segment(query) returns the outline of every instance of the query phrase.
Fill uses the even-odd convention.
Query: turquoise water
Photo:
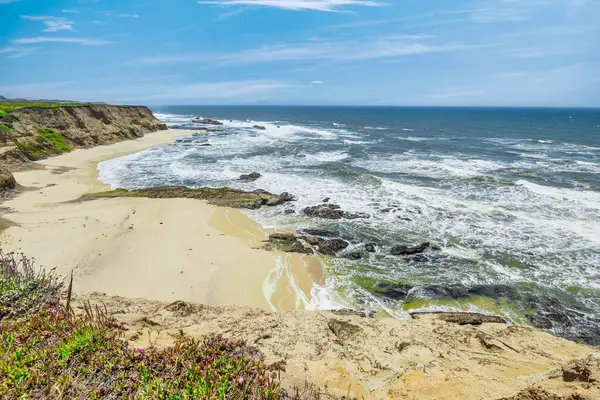
[[[529,323],[563,336],[600,345],[600,110],[590,109],[282,107],[155,107],[157,117],[166,122],[190,123],[192,117],[216,118],[226,122],[218,131],[100,164],[100,178],[116,187],[132,188],[158,185],[227,186],[250,190],[260,188],[273,192],[290,192],[296,195],[295,214],[284,214],[284,208],[271,208],[248,212],[250,216],[265,225],[297,230],[326,229],[353,243],[345,253],[363,249],[366,242],[378,243],[378,252],[353,261],[342,254],[329,265],[325,299],[321,296],[312,308],[353,307],[381,310],[402,318],[410,307],[441,308],[460,307],[504,314],[515,322]],[[370,213],[371,219],[331,221],[317,220],[305,217],[302,208],[320,203],[326,196],[346,210]],[[393,243],[416,243],[425,241],[435,243],[441,250],[429,250],[419,257],[405,258],[388,255]],[[240,174],[257,171],[264,177],[246,184],[237,180]],[[256,124],[265,125],[266,132],[251,128]],[[211,147],[198,146],[207,139]]]

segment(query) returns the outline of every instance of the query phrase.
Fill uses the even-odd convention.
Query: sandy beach
[[[15,173],[16,180],[27,189],[11,200],[4,202],[5,212],[3,217],[17,224],[1,232],[0,241],[3,250],[21,252],[36,258],[37,264],[66,276],[73,270],[75,291],[81,293],[100,292],[134,298],[138,297],[163,301],[181,300],[214,305],[243,305],[277,311],[310,308],[312,283],[323,283],[323,270],[320,260],[314,257],[257,250],[269,232],[238,210],[211,206],[201,201],[185,199],[106,199],[77,203],[72,201],[84,194],[111,189],[97,179],[99,162],[168,143],[178,137],[190,135],[191,131],[169,130],[151,133],[140,139],[81,150],[37,162],[41,168]]]

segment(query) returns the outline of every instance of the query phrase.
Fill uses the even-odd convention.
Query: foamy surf
[[[505,285],[516,288],[524,296],[555,294],[600,313],[600,307],[582,293],[598,289],[597,267],[600,263],[600,193],[590,188],[600,187],[600,165],[595,149],[600,148],[594,136],[576,143],[555,133],[562,130],[556,126],[540,128],[540,138],[535,137],[528,126],[520,126],[517,134],[505,130],[482,137],[480,132],[490,130],[494,123],[471,130],[450,120],[441,123],[425,119],[395,120],[390,116],[377,120],[340,119],[317,121],[279,114],[268,120],[262,113],[243,115],[234,113],[224,118],[218,132],[193,137],[188,141],[100,164],[100,178],[114,187],[138,187],[145,185],[227,186],[247,190],[263,189],[273,192],[292,192],[299,200],[287,206],[294,214],[285,214],[282,208],[266,208],[246,213],[264,226],[290,230],[327,229],[351,242],[348,251],[360,251],[365,242],[378,242],[378,251],[354,262],[340,256],[329,266],[326,282],[294,296],[299,308],[316,309],[349,306],[382,310],[398,318],[406,316],[402,303],[385,297],[368,282],[408,282],[414,285]],[[320,203],[326,197],[347,211],[369,213],[370,219],[348,221],[322,221],[303,216],[302,209]],[[388,255],[392,243],[414,243],[428,240],[442,248],[415,262]],[[274,283],[290,279],[284,265],[275,269],[265,281],[265,297],[272,296],[268,288]],[[255,182],[238,181],[240,173],[259,172],[263,176]],[[212,146],[195,146],[194,141],[208,141]],[[418,130],[418,135],[397,135]],[[582,291],[574,295],[572,287]]]

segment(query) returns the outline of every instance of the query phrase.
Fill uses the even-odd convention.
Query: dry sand
[[[191,131],[169,130],[149,134],[143,138],[90,149],[79,150],[36,163],[43,168],[14,173],[18,183],[30,189],[2,205],[9,210],[2,216],[17,224],[5,230],[0,237],[0,245],[4,251],[19,251],[36,258],[38,265],[55,269],[64,276],[74,271],[74,288],[79,293],[100,292],[116,295],[166,301],[179,300],[218,305],[238,304],[265,309],[289,310],[305,308],[311,301],[311,291],[314,282],[323,283],[322,265],[318,258],[257,250],[269,232],[238,210],[214,207],[198,200],[182,199],[105,199],[79,203],[68,203],[84,194],[111,189],[97,179],[99,162],[129,154],[173,141],[176,137],[191,135]]]
[[[462,326],[440,320],[433,314],[420,315],[414,319],[402,321],[389,318],[373,319],[322,311],[318,312],[299,311],[274,313],[243,307],[154,302],[140,299],[134,300],[97,294],[76,298],[75,307],[79,310],[83,300],[102,307],[122,325],[125,337],[137,348],[144,348],[151,343],[158,347],[172,344],[180,334],[197,338],[212,334],[221,334],[233,340],[241,340],[260,350],[268,362],[286,362],[286,371],[282,376],[284,387],[302,386],[308,381],[338,398],[350,393],[350,398],[369,399],[429,399],[452,400],[463,399],[482,400],[499,399],[522,400],[600,400],[600,352],[528,327],[509,326],[502,324],[484,324],[480,326]],[[585,366],[573,368],[567,364],[590,357]],[[565,376],[563,368],[577,371],[578,378]]]

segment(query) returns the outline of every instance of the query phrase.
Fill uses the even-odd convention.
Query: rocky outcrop
[[[274,206],[282,204],[290,200],[291,195],[284,193],[277,195],[259,189],[254,191],[250,192],[228,188],[200,188],[194,189],[181,186],[164,186],[133,190],[120,189],[104,192],[88,194],[84,195],[76,201],[84,201],[105,198],[134,197],[157,198],[184,198],[205,200],[210,204],[226,207],[252,209],[257,209],[263,206]]]
[[[334,204],[322,204],[320,205],[308,207],[303,210],[304,214],[310,217],[314,217],[326,219],[331,219],[335,220],[342,219],[350,219],[369,218],[371,215],[364,213],[352,213],[345,211],[341,210],[341,206]]]
[[[250,182],[255,181],[262,177],[261,173],[253,172],[249,174],[242,174],[239,178],[240,181]]]
[[[113,143],[125,140],[139,138],[150,132],[167,129],[166,125],[159,122],[147,107],[135,106],[87,105],[40,108],[20,108],[6,114],[10,117],[3,121],[7,127],[7,131],[3,133],[4,146],[0,148],[0,162],[11,165],[42,159],[69,151],[76,148],[86,148]]]
[[[192,119],[192,122],[201,124],[212,125],[223,125],[223,123],[217,120],[211,119],[203,119],[195,118],[197,119]]]
[[[11,172],[4,168],[0,167],[0,196],[12,190],[16,189],[17,185],[16,181],[14,177]]]
[[[325,238],[303,235],[296,235],[292,233],[275,233],[270,235],[263,248],[270,251],[277,250],[287,252],[292,252],[306,254],[311,254],[315,251],[325,255],[334,256],[339,252],[347,248],[349,243],[339,238]]]
[[[390,253],[395,256],[404,255],[411,255],[418,254],[423,252],[430,247],[430,243],[425,242],[420,244],[409,246],[411,245],[396,245],[392,247]]]
[[[83,301],[98,305],[124,327],[123,336],[135,348],[144,348],[151,344],[161,347],[172,345],[181,334],[194,338],[203,338],[207,333],[222,334],[233,341],[244,341],[255,345],[270,363],[286,360],[286,371],[281,374],[282,386],[287,389],[310,382],[329,395],[320,398],[395,399],[479,400],[484,399],[538,400],[543,399],[595,400],[600,398],[600,353],[596,350],[530,328],[482,321],[481,325],[462,324],[445,320],[445,314],[424,314],[410,320],[397,320],[382,317],[364,318],[357,313],[324,311],[268,312],[237,306],[214,306],[179,302],[164,303],[138,299],[128,299],[95,294],[75,299],[73,309],[83,314]],[[145,323],[149,318],[153,325]]]

